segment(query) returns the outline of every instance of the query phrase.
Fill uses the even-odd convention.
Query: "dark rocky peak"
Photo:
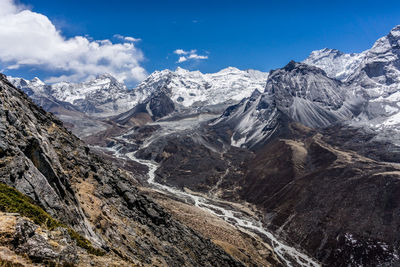
[[[256,90],[258,89],[254,90],[250,97],[250,98],[255,99],[259,97],[262,93],[258,90]]]
[[[296,66],[296,62],[292,60],[283,68],[285,71],[290,71],[294,69]]]
[[[341,82],[328,77],[324,71],[316,67],[301,63],[297,63],[292,61],[281,69],[275,70],[268,78],[265,90],[266,93],[275,95],[278,102],[284,102],[283,107],[285,108],[289,106],[294,97],[320,103],[336,109],[342,106],[343,102],[346,97],[346,93]]]
[[[145,103],[147,107],[147,111],[154,121],[155,120],[159,119],[171,113],[175,110],[175,105],[174,103],[163,89],[160,91],[155,93],[154,96],[150,97]]]
[[[162,89],[154,92],[141,103],[135,106],[131,109],[126,112],[119,115],[115,116],[112,120],[119,124],[124,125],[132,124],[135,125],[140,125],[148,122],[157,120],[172,113],[175,109],[175,105],[168,95],[168,88],[162,86]]]
[[[112,74],[108,73],[102,73],[104,74],[100,74],[96,76],[96,79],[109,79],[113,81],[117,81],[117,80]]]
[[[272,71],[270,76],[273,75],[278,75],[282,73],[283,72],[289,72],[292,74],[301,74],[312,73],[317,74],[326,75],[325,71],[317,67],[298,62],[296,62],[292,60],[284,67],[283,68]]]

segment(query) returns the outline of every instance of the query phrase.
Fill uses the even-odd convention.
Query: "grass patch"
[[[94,248],[89,240],[88,240],[79,234],[69,227],[67,228],[68,232],[72,239],[73,238],[75,240],[78,246],[87,250],[88,252],[89,253],[94,255],[101,256],[105,255],[105,253],[102,249]]]
[[[60,222],[54,219],[47,213],[41,208],[34,203],[32,199],[13,188],[3,183],[0,183],[0,211],[12,213],[18,213],[22,216],[28,217],[32,220],[37,224],[46,226],[50,231],[58,227],[63,226]]]
[[[18,213],[22,216],[26,217],[30,219],[35,223],[39,225],[44,226],[49,230],[53,230],[58,227],[62,227],[67,229],[69,234],[71,238],[75,240],[77,245],[82,248],[86,249],[88,253],[99,256],[103,256],[105,253],[103,250],[95,248],[92,246],[91,242],[79,234],[69,227],[63,224],[57,220],[53,218],[46,212],[42,208],[35,204],[33,200],[27,196],[21,193],[12,187],[0,182],[0,211],[4,212],[13,213]]]

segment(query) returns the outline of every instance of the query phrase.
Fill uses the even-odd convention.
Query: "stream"
[[[321,266],[317,261],[297,249],[286,244],[266,229],[260,221],[255,218],[216,199],[198,195],[193,192],[187,192],[159,183],[155,181],[155,173],[158,168],[156,161],[140,159],[135,156],[136,151],[124,154],[120,152],[122,146],[117,144],[113,147],[95,147],[96,149],[105,150],[113,153],[116,158],[127,158],[140,163],[148,167],[147,180],[148,184],[155,189],[163,193],[171,194],[182,199],[191,204],[220,218],[244,232],[256,234],[262,238],[268,240],[276,254],[286,266]],[[192,128],[201,124],[198,122],[209,120],[211,116],[199,116],[178,121],[166,122],[158,122],[157,124],[162,126],[163,130],[147,140],[141,146],[141,148],[145,147],[153,141],[163,135]],[[130,141],[123,136],[115,137],[115,139],[130,143]]]
[[[246,231],[250,231],[268,239],[272,245],[275,252],[282,261],[288,266],[320,266],[320,264],[310,257],[294,248],[287,245],[278,239],[270,232],[265,229],[262,225],[262,223],[248,216],[241,212],[235,210],[227,209],[226,205],[223,207],[216,204],[213,200],[200,196],[188,193],[166,185],[160,184],[155,181],[155,173],[158,167],[157,163],[153,161],[140,159],[134,156],[135,152],[124,154],[132,160],[136,161],[148,167],[148,183],[158,190],[169,193],[182,198],[191,200],[194,205],[215,215],[229,223]]]

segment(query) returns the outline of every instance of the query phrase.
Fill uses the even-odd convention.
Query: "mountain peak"
[[[113,80],[111,81],[117,80],[112,74],[108,73],[102,73],[104,74],[100,74],[96,76],[96,79],[108,79]]]
[[[292,60],[289,63],[281,69],[278,69],[272,72],[283,71],[290,72],[294,70],[298,71],[302,71],[302,72],[306,71],[306,72],[308,71],[316,73],[321,73],[325,75],[326,75],[325,71],[319,68],[312,65],[309,65],[304,63],[296,62]]]
[[[355,70],[359,65],[364,58],[367,52],[346,54],[336,49],[325,48],[320,50],[316,50],[310,53],[309,57],[305,59],[302,63],[320,68],[320,69],[324,70],[329,77],[341,80],[342,81],[346,80]]]
[[[388,35],[388,38],[390,43],[393,48],[399,48],[400,44],[400,25],[398,25],[392,29]]]
[[[242,71],[233,67],[226,68],[216,73],[202,73],[199,71],[190,71],[179,67],[173,72],[168,70],[158,71],[154,72],[134,89],[135,94],[141,97],[141,101],[145,99],[158,91],[167,89],[169,98],[174,101],[181,107],[192,109],[193,108],[204,107],[210,105],[219,105],[222,107],[227,103],[236,103],[248,96],[256,89],[263,92],[266,82],[267,73],[258,72],[254,70],[250,71]]]
[[[323,49],[312,51],[309,56],[308,59],[314,59],[323,57],[327,57],[331,56],[335,57],[343,55],[344,53],[336,49],[327,48],[323,48]]]
[[[181,74],[185,74],[191,71],[188,70],[183,68],[182,68],[178,66],[175,71],[176,73]]]
[[[34,77],[31,81],[31,83],[34,83],[38,85],[44,85],[46,84],[37,77]]]
[[[291,60],[283,69],[286,71],[290,71],[296,68],[298,64],[299,63],[294,62],[296,61]]]
[[[398,25],[394,27],[390,32],[390,34],[394,35],[395,36],[400,37],[400,25]]]
[[[222,69],[217,73],[223,73],[234,72],[238,72],[242,71],[240,70],[239,69],[235,67],[230,66],[228,67],[227,67],[223,69]]]

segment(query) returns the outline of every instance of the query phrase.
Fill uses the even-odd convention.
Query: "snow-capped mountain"
[[[115,115],[124,112],[133,107],[136,98],[132,91],[128,90],[124,84],[120,83],[112,76],[108,74],[98,75],[94,80],[81,83],[72,83],[62,82],[48,85],[36,78],[30,81],[20,78],[8,77],[12,84],[26,92],[36,103],[40,104],[38,99],[46,98],[73,105],[76,109],[89,115],[101,117]]]
[[[251,97],[242,100],[240,104],[233,106],[226,110],[222,116],[212,124],[217,125],[229,125],[233,132],[231,140],[231,144],[235,146],[240,146],[243,144],[250,147],[267,138],[274,134],[279,128],[280,119],[287,117],[304,125],[314,128],[324,127],[336,122],[350,120],[353,116],[358,115],[365,101],[364,97],[356,91],[353,91],[340,81],[328,77],[324,71],[318,68],[301,63],[297,63],[292,61],[285,67],[271,72],[263,94],[256,90]]]
[[[324,70],[329,77],[344,81],[351,75],[352,75],[366,55],[366,51],[361,53],[355,53],[347,54],[335,49],[324,48],[326,49],[317,50],[312,52],[307,59],[302,62],[309,65],[315,66]]]
[[[269,73],[265,73],[255,70],[247,70],[243,71],[233,67],[226,68],[216,73],[204,74],[198,71],[189,71],[178,67],[175,71],[166,70],[154,72],[134,89],[138,104],[126,113],[122,114],[115,119],[118,123],[137,122],[139,117],[142,122],[144,115],[148,120],[157,120],[170,114],[185,115],[204,112],[221,113],[228,106],[239,102],[244,98],[249,97],[254,90],[263,90]]]
[[[22,89],[28,96],[31,96],[35,94],[39,94],[44,92],[44,87],[47,85],[37,77],[31,80],[26,80],[22,78],[18,78],[10,77],[9,75],[8,79],[12,84],[18,88]]]
[[[166,70],[156,71],[132,90],[128,90],[125,85],[119,82],[109,74],[100,75],[94,80],[76,84],[64,82],[48,85],[36,78],[30,81],[20,78],[7,77],[13,84],[24,91],[34,100],[44,97],[71,104],[80,111],[90,115],[102,117],[120,114],[143,102],[155,92],[164,91],[176,105],[194,108],[220,104],[225,102],[230,104],[235,103],[248,96],[256,89],[260,90],[264,87],[268,74],[255,70],[248,70],[242,71],[236,68],[229,67],[216,73],[204,74],[198,71],[189,71],[178,67],[175,71]]]
[[[386,139],[390,135],[392,140],[400,140],[400,25],[391,30],[388,35],[377,40],[372,48],[359,54],[345,54],[337,50],[327,49],[315,51],[301,64],[292,62],[285,67],[270,73],[264,93],[256,93],[251,97],[243,100],[240,104],[228,108],[222,116],[213,125],[229,125],[233,132],[231,143],[236,146],[242,145],[251,146],[271,135],[278,127],[279,113],[293,120],[313,128],[325,127],[340,121],[348,123],[354,126],[360,126],[377,131],[378,135]]]
[[[163,89],[175,103],[184,107],[202,107],[208,105],[214,105],[226,102],[238,102],[245,97],[249,97],[254,90],[261,90],[265,85],[269,73],[265,73],[255,70],[245,70],[243,71],[233,67],[226,68],[216,73],[210,73],[204,74],[199,71],[189,71],[179,67],[174,71],[166,70],[153,72],[150,76],[137,86],[135,93],[142,96],[143,100],[152,93]]]
[[[385,36],[377,40],[371,49],[365,51],[359,54],[345,54],[336,50],[326,49],[312,52],[310,56],[304,62],[321,68],[331,77],[337,78],[345,81],[353,90],[364,91],[369,100],[368,105],[364,111],[353,123],[356,125],[365,125],[381,131],[391,130],[400,131],[400,107],[398,103],[400,100],[400,25],[395,27]]]

